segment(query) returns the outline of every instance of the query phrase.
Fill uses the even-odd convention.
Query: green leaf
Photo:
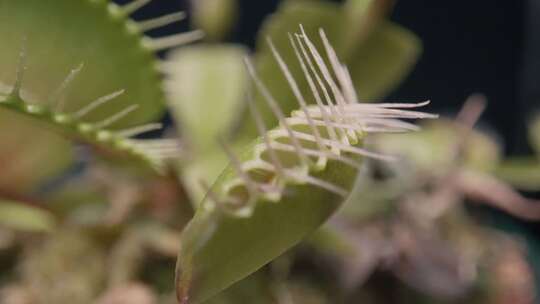
[[[347,56],[367,38],[378,25],[382,22],[393,6],[393,0],[349,0],[344,3],[342,9],[345,15],[343,19],[345,21],[342,45],[343,51]]]
[[[27,69],[22,80],[22,93],[32,97],[26,101],[43,105],[57,105],[61,100],[53,100],[56,92],[71,70],[83,64],[83,68],[72,81],[59,99],[64,98],[65,111],[70,112],[78,109],[96,99],[121,89],[125,89],[125,94],[89,114],[90,120],[101,120],[133,104],[139,104],[139,109],[114,125],[118,127],[147,122],[159,116],[164,110],[164,98],[156,65],[156,59],[137,24],[132,22],[120,7],[105,0],[58,0],[52,1],[30,0],[0,0],[0,36],[2,40],[2,47],[0,51],[0,83],[9,87],[14,84],[21,47],[26,49],[27,56],[25,64]]]
[[[213,149],[201,155],[199,155],[189,162],[182,164],[180,170],[183,184],[186,188],[192,204],[195,206],[205,198],[206,190],[201,186],[201,181],[205,182],[214,180],[223,170],[227,166],[228,160],[221,150]]]
[[[136,125],[156,118],[164,111],[164,97],[154,49],[157,43],[144,35],[142,23],[136,23],[129,18],[128,7],[121,7],[107,0],[59,0],[51,1],[29,0],[25,1],[11,0],[0,0],[0,35],[2,42],[0,53],[0,101],[18,99],[25,110],[18,113],[27,114],[53,113],[57,118],[70,115],[97,100],[121,89],[126,92],[82,115],[85,122],[102,122],[135,105],[139,106],[136,110],[110,123],[108,127],[116,129]],[[23,171],[25,166],[18,166],[17,170],[27,177],[26,184],[16,185],[21,189],[32,189],[41,179],[32,180],[34,175],[48,177],[63,170],[71,161],[71,145],[43,128],[43,124],[21,119],[18,114],[3,111],[0,123],[0,138],[10,137],[9,133],[18,133],[19,139],[14,142],[7,142],[0,150],[2,157],[15,164],[34,163],[31,171]],[[65,136],[65,126],[59,126],[61,121],[47,120],[48,126],[57,124],[53,131]],[[36,153],[35,142],[40,142],[40,153]],[[0,179],[9,179],[9,174],[3,176],[4,170]],[[75,140],[68,135],[68,141]],[[24,159],[32,154],[29,161]],[[106,147],[100,151],[108,151]]]
[[[237,0],[198,0],[191,3],[193,4],[192,11],[192,22],[195,28],[199,28],[205,32],[205,37],[214,40],[219,40],[225,37],[230,31],[237,16],[238,5]]]
[[[219,136],[228,137],[244,112],[244,96],[247,85],[247,78],[243,60],[247,53],[244,48],[233,45],[199,45],[182,49],[172,53],[168,60],[168,78],[166,85],[172,111],[178,127],[187,145],[188,161],[182,164],[181,173],[184,183],[192,201],[196,203],[201,201],[204,196],[204,191],[201,187],[200,180],[211,181],[216,178],[226,165],[227,161],[216,142]]]
[[[183,133],[185,139],[196,153],[203,153],[216,145],[216,139],[218,135],[229,135],[234,124],[243,112],[244,104],[244,97],[247,81],[246,73],[243,63],[243,59],[247,54],[244,48],[232,45],[199,45],[191,47],[186,47],[172,53],[167,61],[169,78],[167,82],[167,89],[170,101],[170,106],[179,127],[179,131]]]
[[[468,143],[463,152],[460,159],[456,159],[455,150],[461,139],[462,133],[453,121],[443,119],[423,125],[421,131],[408,134],[385,134],[377,137],[375,141],[375,145],[378,151],[389,154],[396,155],[401,155],[414,165],[414,170],[431,172],[429,174],[445,174],[457,165],[462,165],[470,169],[485,172],[492,172],[497,166],[501,158],[501,148],[494,139],[484,133],[474,130],[469,134]],[[460,160],[463,163],[455,163]]]
[[[124,165],[129,165],[134,168],[139,167],[143,168],[150,172],[162,173],[165,166],[163,159],[167,157],[160,154],[160,147],[166,147],[168,149],[178,144],[169,142],[166,140],[141,140],[131,137],[130,133],[136,129],[127,129],[128,133],[118,132],[109,129],[101,123],[91,123],[83,120],[76,114],[69,114],[59,113],[52,111],[46,107],[25,102],[19,96],[13,95],[8,95],[4,100],[0,99],[0,107],[8,110],[13,113],[20,114],[31,119],[30,126],[33,127],[41,126],[52,132],[44,133],[47,135],[61,135],[66,139],[79,143],[89,144],[99,156],[105,156],[104,159],[114,159],[117,166]],[[141,125],[142,128],[149,126],[153,128],[155,124],[149,125]]]
[[[70,165],[74,157],[71,145],[59,135],[49,131],[25,116],[0,108],[0,190],[16,193],[28,193],[37,189],[36,187],[46,182],[50,177],[61,173]]]
[[[0,200],[0,225],[11,229],[29,232],[47,232],[53,230],[56,225],[56,221],[53,216],[53,215],[44,210],[34,206],[26,205],[20,202]]]
[[[511,158],[503,161],[496,169],[495,174],[501,179],[522,190],[531,191],[536,191],[540,190],[540,161],[533,158]]]

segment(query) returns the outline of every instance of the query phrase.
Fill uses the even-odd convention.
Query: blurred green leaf
[[[0,225],[11,229],[30,232],[44,232],[53,230],[57,224],[52,214],[43,209],[18,202],[12,201],[0,200]]]
[[[168,61],[169,77],[167,84],[167,89],[170,101],[170,106],[176,119],[180,129],[190,146],[198,153],[203,153],[216,145],[216,136],[221,135],[228,135],[234,123],[239,119],[242,112],[247,79],[243,61],[246,51],[239,46],[229,45],[214,46],[210,45],[199,45],[191,47],[186,47],[172,53]]]
[[[540,190],[540,161],[533,158],[511,158],[503,161],[497,168],[495,172],[498,177],[512,185],[522,190],[532,191],[536,191]]]
[[[15,193],[27,193],[38,189],[36,188],[45,182],[52,176],[59,174],[67,168],[71,163],[74,157],[72,148],[70,143],[58,135],[53,133],[42,127],[42,125],[22,115],[14,113],[4,109],[0,109],[0,128],[4,128],[0,132],[0,191],[7,191]]]
[[[193,205],[196,206],[202,201],[206,194],[206,191],[201,184],[201,182],[211,183],[223,170],[227,166],[228,160],[226,155],[220,150],[216,148],[213,152],[209,151],[207,153],[198,156],[192,161],[183,165],[181,169],[181,174],[183,183],[187,190]]]
[[[247,79],[243,59],[246,55],[246,50],[238,46],[230,45],[200,45],[184,48],[173,53],[168,60],[170,64],[169,77],[166,83],[172,111],[190,152],[182,170],[183,179],[192,200],[197,203],[204,197],[204,191],[198,183],[202,180],[209,182],[214,180],[226,165],[227,160],[217,142],[218,136],[228,136],[244,111],[244,96],[247,84]]]
[[[383,134],[377,137],[375,145],[379,151],[390,154],[403,156],[406,160],[412,164],[411,168],[433,174],[445,174],[450,169],[456,166],[455,151],[456,147],[461,139],[461,134],[452,121],[440,119],[423,125],[421,131],[407,134]],[[501,158],[502,154],[501,148],[494,139],[484,133],[477,131],[473,131],[470,135],[469,141],[464,150],[462,157],[463,165],[469,169],[478,170],[484,172],[492,172],[497,166]]]
[[[344,26],[344,35],[342,43],[343,54],[349,54],[365,40],[384,18],[389,12],[393,6],[394,2],[393,0],[346,0],[343,6],[345,24]]]
[[[219,40],[225,37],[231,29],[237,16],[238,5],[237,0],[192,0],[192,21],[194,28],[202,29],[205,33],[205,38],[208,38],[212,40]]]

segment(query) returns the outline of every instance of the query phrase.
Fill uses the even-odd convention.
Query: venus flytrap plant
[[[4,71],[17,70],[13,81],[6,77],[0,77],[0,107],[24,115],[72,141],[88,144],[102,155],[115,156],[117,163],[139,164],[154,171],[163,172],[165,159],[179,154],[179,144],[173,140],[139,140],[131,137],[162,127],[157,123],[146,123],[164,110],[159,68],[156,53],[201,38],[201,33],[196,31],[153,39],[145,36],[144,32],[181,20],[186,16],[182,12],[170,14],[145,21],[133,21],[129,16],[150,1],[146,0],[136,0],[121,7],[107,0],[89,1],[55,1],[51,2],[4,0],[0,2],[0,13],[3,25],[0,33],[5,39],[6,45],[0,53],[0,65]],[[24,37],[24,50],[17,50],[15,41]],[[15,68],[12,63],[15,50],[19,52],[20,60]],[[71,22],[78,31],[72,31],[65,25]],[[61,49],[67,56],[57,54],[57,49]],[[63,68],[70,71],[63,75]],[[75,63],[75,59],[85,63]]]
[[[280,51],[283,59],[288,62],[297,61],[294,49],[289,47],[289,38],[284,33],[296,31],[299,23],[303,25],[303,30],[310,35],[318,35],[318,28],[324,28],[329,42],[337,47],[336,52],[348,67],[359,67],[351,69],[351,78],[361,97],[368,100],[378,99],[392,87],[396,85],[414,61],[419,52],[420,44],[413,34],[383,20],[390,7],[386,1],[360,0],[348,0],[342,5],[328,1],[283,0],[276,12],[266,19],[258,35],[254,57],[254,65],[261,80],[268,86],[283,112],[289,113],[298,107],[293,91],[289,90],[286,78],[281,76],[281,70],[274,60],[272,52],[264,38],[269,37]],[[185,144],[183,161],[178,167],[189,198],[195,204],[203,200],[205,190],[198,184],[200,179],[213,180],[228,162],[214,140],[220,133],[231,140],[231,147],[236,150],[244,146],[257,136],[256,126],[245,106],[246,72],[240,68],[244,50],[236,46],[210,45],[198,45],[192,47],[182,48],[168,58],[166,86],[170,105]],[[297,81],[297,91],[305,95],[312,91],[299,65],[288,65],[290,73]],[[267,126],[273,126],[277,121],[272,110],[266,106],[261,94],[253,96]],[[313,41],[313,47],[323,47],[323,42]],[[327,87],[325,93],[332,95],[331,87]],[[314,99],[307,99],[307,104],[315,104]],[[326,98],[321,90],[321,102]],[[201,114],[208,119],[200,120]],[[206,111],[209,107],[216,111]],[[313,82],[320,85],[314,77]],[[321,78],[322,83],[327,83]]]
[[[109,126],[137,109],[137,105],[132,105],[104,119],[94,122],[85,121],[85,116],[95,109],[122,94],[123,90],[101,97],[82,108],[72,113],[58,112],[51,108],[26,102],[22,98],[20,92],[20,84],[15,83],[13,92],[0,100],[0,107],[7,109],[26,116],[45,124],[50,129],[71,140],[89,145],[102,154],[114,157],[118,160],[126,157],[136,164],[142,164],[157,172],[162,172],[164,165],[163,161],[169,157],[175,157],[179,152],[179,144],[173,139],[139,140],[131,137],[162,128],[160,123],[151,123],[119,130],[109,130]]]
[[[392,158],[362,148],[365,137],[370,133],[383,132],[401,132],[416,130],[415,126],[399,119],[435,118],[437,116],[407,109],[422,106],[428,103],[408,104],[360,104],[346,68],[339,62],[322,29],[320,33],[327,59],[323,57],[305,33],[290,35],[290,41],[311,90],[311,96],[317,103],[310,106],[283,59],[270,40],[269,45],[275,60],[289,84],[299,108],[287,117],[257,73],[250,60],[246,60],[247,69],[258,91],[278,121],[278,126],[268,130],[264,122],[259,107],[250,99],[250,111],[260,136],[238,155],[226,144],[222,144],[231,163],[208,190],[207,196],[199,206],[195,216],[183,233],[181,250],[177,266],[177,295],[180,303],[200,303],[258,269],[297,243],[320,226],[338,208],[348,195],[364,157],[388,160]]]
[[[143,21],[133,21],[129,15],[151,1],[134,1],[124,6],[119,6],[107,0],[91,0],[73,1],[57,0],[50,3],[32,0],[28,1],[2,0],[0,4],[2,16],[2,36],[6,46],[1,50],[0,65],[5,72],[0,79],[4,87],[10,87],[9,83],[14,83],[15,75],[7,72],[15,70],[17,61],[12,60],[20,53],[20,40],[26,37],[27,61],[25,65],[28,69],[25,78],[23,90],[37,100],[25,100],[43,105],[49,102],[57,103],[56,111],[67,111],[78,109],[99,97],[124,88],[125,94],[117,97],[116,102],[101,108],[90,115],[93,119],[106,117],[133,104],[138,104],[140,109],[130,117],[116,123],[113,127],[119,127],[135,123],[145,122],[158,116],[164,110],[164,101],[159,72],[160,64],[155,53],[193,41],[201,37],[201,33],[196,31],[158,38],[147,37],[143,32],[183,19],[183,13],[177,13]],[[77,29],[73,32],[67,25]],[[79,69],[82,61],[84,68]]]
[[[34,232],[49,232],[53,230],[57,224],[54,216],[46,210],[38,208],[37,206],[25,205],[24,203],[13,201],[0,200],[0,227],[2,226],[9,227],[17,231]]]
[[[265,40],[269,36],[282,51],[282,57],[289,61],[295,58],[294,50],[286,47],[290,43],[283,33],[296,31],[298,24],[302,24],[305,32],[311,35],[318,35],[319,28],[324,28],[329,41],[336,47],[336,52],[340,57],[342,62],[347,65],[351,81],[358,90],[359,96],[366,100],[378,100],[396,86],[413,65],[421,51],[421,43],[415,35],[407,30],[384,19],[390,11],[389,1],[358,0],[348,0],[341,4],[324,1],[289,0],[282,3],[277,10],[262,26],[257,42],[254,62],[261,79],[273,90],[274,95],[286,113],[296,108],[293,91],[287,89],[286,79],[280,76],[280,68],[274,64],[272,53]],[[299,66],[291,65],[290,70],[292,75],[298,78],[298,87],[303,94],[310,94],[309,84],[302,80],[303,72]],[[254,122],[248,118],[244,122],[238,136],[252,138],[254,129]],[[275,124],[272,112],[262,108],[262,116],[267,124]],[[258,106],[264,104],[263,98],[255,97]],[[324,47],[322,42],[314,41],[313,47]]]

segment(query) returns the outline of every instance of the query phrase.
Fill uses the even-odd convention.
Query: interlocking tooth
[[[334,143],[327,139],[323,139],[323,143],[329,146],[336,144],[336,147],[343,151],[352,153],[372,158],[377,159],[388,161],[394,161],[395,157],[374,152],[373,152],[360,148],[354,146],[341,143]],[[314,136],[313,135],[300,132],[294,132],[296,137],[300,139],[315,142]]]
[[[150,38],[145,40],[144,45],[148,48],[153,51],[160,51],[169,49],[184,45],[201,39],[204,37],[204,33],[199,30],[194,30],[194,31],[177,34],[171,35],[166,37],[156,38]]]
[[[152,1],[153,0],[135,0],[131,2],[120,7],[121,11],[126,15],[130,15],[132,14]]]
[[[173,139],[147,139],[143,140],[129,139],[127,140],[134,149],[144,155],[153,163],[157,166],[163,168],[164,164],[162,163],[166,160],[171,159],[175,159],[179,157],[182,151],[182,147],[178,141]]]
[[[302,42],[303,38],[300,35],[296,34],[295,35],[303,55],[311,71],[315,77],[318,84],[322,91],[330,113],[336,117],[338,117],[338,111],[331,98],[327,88],[320,77],[311,58]],[[342,128],[338,128],[340,135],[341,140],[345,142],[345,143],[349,143],[347,135],[346,130]],[[322,113],[326,112],[325,107],[322,103],[317,105],[320,109]],[[305,74],[309,76],[309,73]]]
[[[148,31],[174,23],[182,20],[186,18],[185,12],[177,12],[154,18],[137,22],[139,30],[144,32]]]
[[[27,37],[23,37],[21,43],[21,49],[20,47],[19,57],[16,70],[16,76],[15,80],[10,96],[14,98],[20,99],[22,83],[25,72],[27,68],[26,64],[27,58]]]
[[[366,118],[396,119],[430,119],[437,118],[438,115],[416,111],[396,109],[390,107],[389,104],[383,104],[383,106],[378,106],[378,104],[351,104],[346,106],[346,113],[343,114],[339,113],[331,113],[331,118],[336,120],[340,119],[355,120],[359,121]],[[319,107],[311,106],[307,108],[311,116],[318,118],[322,116],[323,111]],[[299,110],[294,113],[301,113]],[[411,109],[414,106],[410,106]]]
[[[57,112],[63,111],[65,100],[65,94],[68,87],[82,70],[84,66],[84,63],[80,63],[77,67],[73,68],[59,86],[48,98],[47,103],[53,106],[54,110]]]
[[[296,149],[297,155],[301,163],[305,167],[309,167],[309,160],[303,152],[299,141],[295,136],[293,131],[286,121],[285,116],[282,111],[277,102],[270,93],[266,87],[259,78],[256,73],[253,65],[250,60],[246,58],[245,62],[249,73],[263,97],[267,104],[278,119],[280,123],[286,130],[293,145]]]
[[[152,146],[178,146],[179,144],[178,139],[166,138],[164,139],[149,139],[139,140],[135,139],[131,141],[140,143],[144,143],[145,145]]]
[[[315,46],[311,41],[305,32],[303,26],[299,26],[304,40],[322,74],[327,84],[331,89],[337,104],[339,110],[342,112],[344,111],[343,107],[345,103],[344,99],[345,99],[338,86],[333,79],[332,74],[329,70],[324,60],[317,50]]]
[[[310,156],[322,157],[326,157],[331,159],[340,161],[355,168],[360,169],[362,168],[362,164],[350,158],[334,153],[323,152],[319,150],[304,148],[305,153]],[[285,144],[278,142],[272,142],[272,147],[278,150],[286,151],[290,152],[294,152],[294,148],[290,145]]]
[[[438,118],[438,115],[431,114],[422,112],[392,109],[379,108],[373,107],[374,108],[366,107],[362,104],[354,104],[349,107],[347,113],[342,116],[346,118],[357,117],[363,117],[386,118],[415,119],[429,119]]]
[[[87,105],[77,111],[72,115],[78,119],[81,118],[102,105],[103,105],[121,95],[125,93],[125,89],[122,89],[101,97],[91,102]]]
[[[269,38],[268,43],[275,58],[284,75],[288,82],[290,87],[293,92],[300,107],[305,114],[309,125],[316,139],[317,144],[320,150],[327,152],[327,148],[323,145],[320,133],[318,129],[314,124],[307,110],[307,104],[293,76],[282,58],[279,53],[270,39]],[[323,158],[319,158],[318,165],[320,167],[324,166],[325,162]]]
[[[331,140],[336,142],[338,141],[336,132],[334,127],[330,125],[330,120],[328,114],[324,108],[321,98],[318,91],[308,70],[296,43],[291,34],[289,34],[289,39],[294,51],[297,58],[300,64],[309,86],[311,90],[317,105],[321,110],[322,116],[325,123],[326,128]],[[306,116],[310,116],[308,110],[307,112],[306,106],[302,109]]]
[[[316,48],[307,35],[302,25],[300,25],[302,36],[307,45],[321,72],[327,84],[331,89],[337,104],[338,113],[342,114],[345,112],[344,107],[347,103],[344,96],[339,87],[335,82],[330,71],[321,55],[319,53]],[[353,138],[356,142],[357,138],[356,131],[347,129],[347,136],[344,138]],[[334,71],[334,75],[340,73],[339,71]]]
[[[346,79],[348,75],[343,71],[343,67],[339,60],[335,51],[329,42],[329,41],[323,29],[319,29],[319,33],[331,65],[335,75],[341,87],[344,96],[344,100],[346,104],[354,103],[358,103],[358,102],[354,88],[354,86],[351,86]]]
[[[396,119],[378,118],[363,118],[352,121],[347,124],[336,122],[329,122],[329,123],[315,119],[313,121],[316,126],[325,126],[328,124],[334,127],[346,127],[354,130],[360,132],[366,132],[366,129],[378,126],[382,128],[387,128],[390,130],[417,131],[420,129],[417,125]],[[294,123],[302,123],[307,124],[308,122],[304,115],[293,115],[289,120]]]
[[[108,127],[126,116],[127,115],[136,110],[139,106],[140,105],[134,104],[133,104],[105,119],[94,124],[95,127],[99,129]]]
[[[271,146],[269,137],[267,133],[267,130],[260,113],[257,108],[254,101],[250,93],[248,99],[248,103],[251,115],[254,119],[256,126],[258,132],[263,139],[263,141],[267,148],[272,162],[273,167],[275,171],[278,176],[285,177],[283,166],[280,161],[275,150]]]
[[[350,95],[351,100],[355,100],[358,103],[359,100],[355,89],[352,80],[348,67],[344,64],[342,64],[342,69],[344,76],[344,80],[343,78],[345,88],[348,88],[346,93],[345,94],[346,96]]]
[[[253,181],[242,167],[242,163],[241,162],[232,150],[222,138],[219,141],[223,149],[227,155],[237,174],[241,178],[245,185],[249,193],[252,198],[257,194],[258,190],[257,184]]]
[[[133,137],[149,132],[153,131],[160,130],[163,128],[163,124],[159,123],[148,123],[150,124],[146,124],[138,126],[137,126],[119,131],[116,132],[116,135],[121,137],[130,138],[128,137]]]
[[[299,174],[296,171],[288,170],[287,174],[292,178],[300,182],[311,184],[318,187],[334,193],[339,195],[343,197],[347,197],[349,193],[345,189],[329,182],[322,180],[309,175]]]
[[[381,108],[399,108],[403,109],[410,108],[414,108],[423,107],[429,105],[431,101],[430,100],[426,100],[426,101],[415,103],[387,103],[367,104],[364,105],[368,106],[370,105],[375,106]]]

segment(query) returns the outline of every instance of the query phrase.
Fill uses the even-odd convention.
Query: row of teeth
[[[361,166],[357,159],[350,157],[354,155],[392,161],[393,157],[369,151],[355,146],[369,133],[415,131],[419,127],[399,119],[434,118],[438,116],[406,109],[426,106],[429,102],[410,104],[374,104],[358,103],[358,99],[347,68],[340,63],[324,32],[319,31],[331,67],[327,65],[301,26],[299,34],[289,35],[290,41],[315,101],[316,105],[308,105],[288,67],[270,40],[268,42],[275,59],[294,94],[300,110],[293,111],[290,117],[285,116],[278,103],[258,76],[252,63],[246,59],[246,66],[256,87],[279,122],[279,127],[268,131],[251,97],[249,101],[251,113],[255,121],[262,143],[255,145],[254,158],[243,163],[224,142],[223,147],[236,173],[236,178],[224,184],[222,196],[205,185],[209,198],[225,209],[239,215],[249,216],[255,201],[260,198],[276,202],[280,200],[288,183],[299,184],[310,184],[344,197],[348,195],[348,191],[336,185],[310,175],[310,171],[324,170],[328,160],[335,160],[357,168]],[[288,164],[284,164],[278,153],[292,153],[296,160]]]
[[[194,31],[185,32],[157,38],[143,37],[142,44],[143,47],[152,51],[160,51],[170,49],[196,41],[200,39],[205,35],[201,30],[192,30]],[[178,12],[140,21],[134,21],[130,19],[124,20],[126,23],[128,32],[137,33],[146,32],[180,21],[184,20],[186,16],[185,12]],[[151,2],[153,0],[135,0],[127,4],[120,6],[112,2],[109,3],[107,7],[110,15],[114,18],[124,19]]]
[[[142,140],[132,138],[138,135],[163,128],[160,123],[152,123],[117,131],[107,130],[111,125],[137,110],[138,104],[133,104],[100,121],[92,122],[80,122],[77,127],[78,131],[87,138],[93,138],[98,141],[112,143],[115,147],[133,155],[146,160],[155,170],[162,171],[166,159],[177,158],[181,151],[181,147],[177,140],[167,139]],[[70,83],[82,72],[84,65],[82,64],[72,69],[56,90],[54,90],[46,100],[47,106],[24,102],[22,100],[36,100],[21,90],[24,73],[26,69],[26,56],[25,41],[23,41],[14,85],[10,89],[6,97],[10,102],[23,103],[16,105],[27,113],[32,115],[51,116],[50,119],[56,123],[63,124],[70,124],[74,122],[84,121],[84,117],[100,107],[112,101],[126,91],[120,90],[98,98],[80,109],[71,113],[65,113],[64,93],[68,90]],[[193,31],[159,38],[143,37],[141,42],[145,48],[155,52],[177,47],[202,38],[202,31]],[[124,20],[128,29],[138,33],[148,31],[180,21],[185,18],[185,12],[178,12],[159,17],[137,22],[128,19]],[[107,6],[110,16],[114,18],[125,18],[152,1],[150,0],[135,0],[121,7],[111,2]]]

